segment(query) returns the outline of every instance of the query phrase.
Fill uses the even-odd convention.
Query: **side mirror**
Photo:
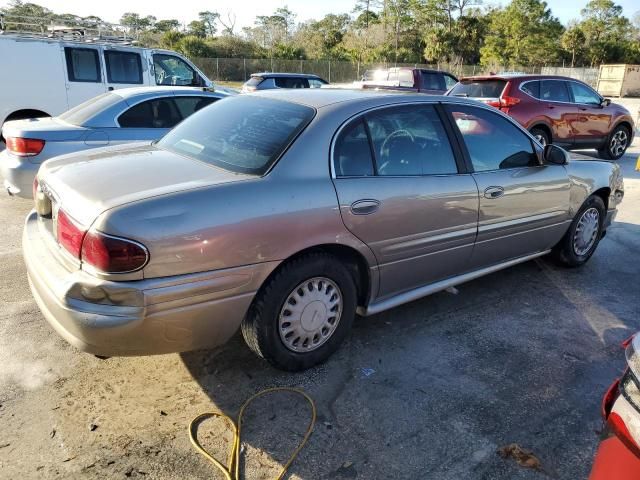
[[[603,98],[600,104],[600,106],[604,108],[605,107],[609,106],[611,104],[611,100],[606,98]]]
[[[569,155],[567,151],[556,145],[551,144],[547,144],[544,148],[543,153],[543,158],[545,163],[557,165],[566,165],[569,159]]]

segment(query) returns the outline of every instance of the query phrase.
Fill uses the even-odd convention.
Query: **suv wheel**
[[[580,266],[587,262],[595,251],[602,236],[602,227],[606,212],[605,206],[603,201],[598,195],[592,195],[585,202],[574,218],[569,229],[563,238],[554,248],[554,256],[556,260],[564,266],[573,267]]]
[[[629,145],[630,135],[629,130],[624,126],[620,125],[615,128],[608,138],[605,147],[598,150],[599,156],[604,159],[611,160],[616,160],[622,157],[625,153]]]
[[[535,127],[530,130],[531,135],[540,143],[543,145],[541,146],[545,146],[550,143],[551,143],[551,140],[548,133],[543,129],[538,127]]]
[[[326,360],[339,346],[347,335],[354,320],[357,300],[356,286],[353,277],[344,265],[331,255],[323,253],[313,253],[294,260],[284,265],[259,291],[242,323],[241,330],[250,349],[279,369],[290,371],[304,370]]]

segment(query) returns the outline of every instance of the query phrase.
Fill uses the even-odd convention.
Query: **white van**
[[[184,57],[174,51],[143,48],[115,43],[60,39],[0,32],[0,126],[10,120],[57,115],[91,98],[110,90],[129,87],[154,85],[213,87],[213,83],[192,63]]]

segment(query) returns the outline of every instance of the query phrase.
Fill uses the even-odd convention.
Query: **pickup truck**
[[[361,82],[362,88],[369,89],[380,89],[422,93],[436,95],[440,95],[445,93],[458,82],[457,78],[445,71],[405,67],[393,67],[393,68],[370,71],[365,72],[365,76]]]

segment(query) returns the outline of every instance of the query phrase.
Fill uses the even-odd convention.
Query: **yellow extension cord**
[[[189,434],[190,440],[194,448],[215,466],[219,470],[224,474],[226,480],[240,480],[239,474],[241,435],[241,428],[244,413],[246,409],[253,401],[262,396],[276,392],[288,392],[297,394],[303,396],[311,406],[311,419],[303,439],[286,462],[276,480],[281,480],[294,460],[307,442],[313,430],[316,420],[316,407],[312,398],[303,391],[298,389],[285,387],[277,387],[263,390],[255,394],[245,401],[241,407],[238,415],[237,424],[228,416],[221,412],[209,412],[198,415],[190,422],[189,429]],[[227,468],[206,451],[199,442],[197,438],[197,428],[193,428],[203,420],[212,417],[218,417],[225,420],[233,432],[234,436],[233,445],[227,462],[228,466]]]

